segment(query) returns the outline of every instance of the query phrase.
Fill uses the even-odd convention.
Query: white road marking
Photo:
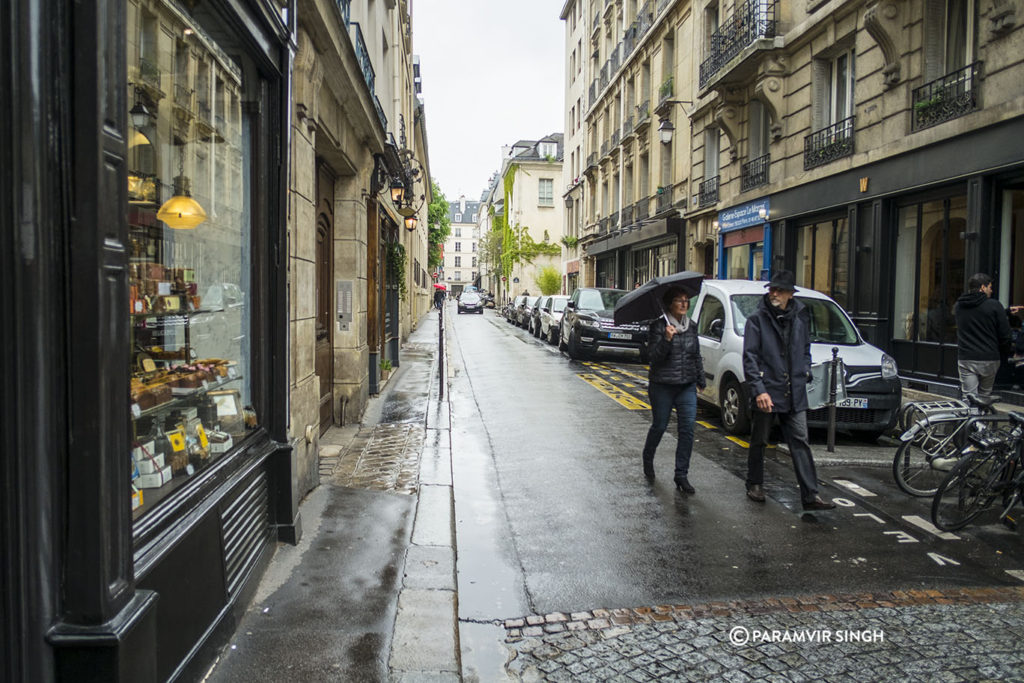
[[[881,518],[871,513],[854,513],[853,516],[856,517],[867,517],[875,521],[880,524],[885,524],[886,522]]]
[[[909,534],[903,531],[884,531],[883,534],[886,535],[890,535],[895,537],[899,543],[918,543],[919,541],[915,538]]]
[[[851,481],[842,479],[835,479],[834,482],[839,485],[863,497],[874,497],[876,494],[866,489]]]
[[[1006,573],[1019,580],[1024,581],[1024,570],[1006,570]]]
[[[932,523],[917,515],[903,515],[903,519],[907,522],[924,530],[944,540],[960,540],[960,537],[955,534],[948,532],[944,532],[937,528]]]
[[[928,557],[930,558],[940,566],[943,566],[949,564],[960,566],[960,562],[954,560],[936,553],[929,552]]]

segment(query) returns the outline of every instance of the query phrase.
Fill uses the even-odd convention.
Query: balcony
[[[634,218],[637,223],[648,218],[649,216],[649,198],[644,197],[634,205],[634,210],[635,214]]]
[[[602,158],[608,155],[609,151],[609,142],[610,141],[606,140],[601,143],[600,153]]]
[[[378,97],[374,94],[374,104],[378,117],[383,129],[386,131],[387,129],[387,118],[385,114],[381,103]]]
[[[769,183],[770,155],[764,155],[741,165],[741,192]]]
[[[639,130],[643,124],[648,123],[650,119],[650,105],[649,100],[645,100],[635,107],[637,112],[636,119],[636,129]]]
[[[717,175],[700,183],[698,190],[698,206],[703,207],[717,203],[719,199],[719,176]]]
[[[621,136],[624,141],[633,134],[633,115],[631,114],[626,116],[621,128]]]
[[[620,134],[618,129],[612,131],[611,137],[610,144],[612,148],[616,147],[618,145],[620,138]]]
[[[977,62],[921,86],[912,91],[912,131],[918,131],[965,115],[979,108],[980,71],[982,62]]]
[[[619,226],[619,215],[617,211],[614,211],[609,217],[609,230],[616,230]]]
[[[662,84],[659,89],[659,106],[672,97],[674,93],[674,80],[673,76],[669,76]]]
[[[620,42],[613,51],[609,60],[610,67],[609,74],[614,75],[618,70],[621,64],[621,59],[622,43]]]
[[[589,94],[588,107],[593,107],[596,101],[597,97],[597,92],[598,82],[596,78],[589,86]]]
[[[651,10],[651,0],[647,0],[638,12],[636,22],[638,30],[638,40],[649,31],[653,24],[654,16]]]
[[[355,38],[354,45],[357,61],[363,73],[364,79],[371,94],[375,93],[375,73],[370,59],[359,23],[352,21],[351,26],[355,27]]]
[[[337,5],[340,11],[346,29],[349,29],[351,14],[351,0],[337,0]]]
[[[623,208],[621,214],[621,222],[623,227],[627,227],[632,225],[633,221],[634,205],[630,205]]]
[[[851,116],[821,130],[805,137],[804,146],[804,171],[827,164],[842,157],[851,156],[854,151],[854,117]]]
[[[667,7],[671,4],[672,0],[658,0],[657,7],[657,13],[659,15],[667,9]]]
[[[609,224],[610,220],[609,217],[603,217],[598,222],[598,235],[606,235],[609,230]]]
[[[656,197],[657,197],[657,204],[656,209],[657,213],[660,213],[671,208],[673,204],[674,187],[670,186],[659,187]]]
[[[592,32],[596,32],[600,25],[601,17],[600,13],[595,12],[592,23]]]
[[[175,105],[191,111],[191,105],[193,90],[182,84],[175,84],[173,94],[173,101]]]
[[[710,42],[710,53],[706,60],[700,64],[699,86],[703,88],[713,76],[732,59],[757,40],[774,38],[776,27],[774,0],[749,0],[737,6],[733,15],[712,34]]]
[[[634,21],[625,31],[622,43],[623,49],[623,59],[627,58],[632,53],[639,41],[639,33],[638,22]]]
[[[598,158],[596,152],[590,152],[587,157],[587,168],[596,167]]]
[[[600,89],[603,90],[608,85],[610,78],[610,60],[607,60],[600,70],[599,80],[600,84]]]

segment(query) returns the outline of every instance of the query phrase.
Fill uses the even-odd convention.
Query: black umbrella
[[[683,271],[677,273],[653,279],[623,296],[616,303],[614,311],[614,321],[617,325],[644,321],[660,317],[664,312],[662,298],[666,291],[673,287],[681,288],[692,298],[697,296],[704,278],[703,274],[690,271]]]

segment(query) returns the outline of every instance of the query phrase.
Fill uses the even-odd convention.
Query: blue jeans
[[[678,432],[675,459],[675,478],[687,478],[694,439],[694,431],[697,403],[695,383],[676,385],[651,382],[647,389],[652,411],[652,422],[647,435],[643,451],[644,462],[652,462],[658,445],[667,427],[673,406],[676,410],[678,423]]]

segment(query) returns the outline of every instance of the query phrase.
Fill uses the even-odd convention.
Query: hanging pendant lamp
[[[190,196],[190,179],[183,173],[184,149],[182,144],[179,159],[179,175],[174,178],[174,195],[162,204],[157,213],[157,218],[173,229],[194,229],[200,224],[207,220],[207,214],[200,204]]]

